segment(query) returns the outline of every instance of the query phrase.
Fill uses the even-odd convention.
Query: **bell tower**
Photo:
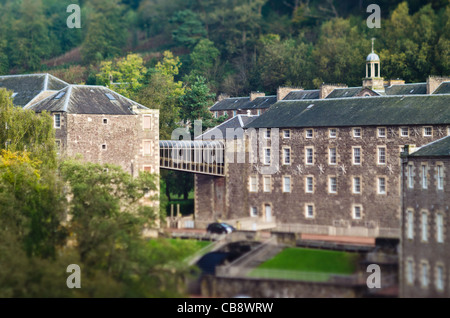
[[[366,76],[363,82],[363,88],[369,88],[375,91],[380,92],[384,92],[384,80],[381,76],[381,70],[380,59],[378,55],[374,51],[374,44],[375,38],[372,38],[372,52],[367,56],[366,61]]]

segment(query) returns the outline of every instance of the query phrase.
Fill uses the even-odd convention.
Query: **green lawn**
[[[148,241],[148,246],[153,248],[164,249],[173,253],[175,258],[180,261],[196,253],[196,252],[212,243],[208,241],[189,240],[183,239],[153,239]]]
[[[279,278],[319,281],[327,281],[331,274],[351,274],[355,272],[357,263],[358,254],[336,251],[299,248],[286,248],[273,258],[265,262],[249,273],[249,276],[254,277]]]

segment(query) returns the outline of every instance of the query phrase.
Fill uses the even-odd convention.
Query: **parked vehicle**
[[[217,223],[213,223],[209,224],[207,228],[207,232],[214,234],[227,234],[232,232],[236,230],[234,227],[226,223],[222,223],[216,222]]]

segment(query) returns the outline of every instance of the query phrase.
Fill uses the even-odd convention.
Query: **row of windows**
[[[151,130],[152,128],[152,116],[150,115],[144,115],[142,125],[143,123],[143,129],[146,130]],[[54,128],[61,128],[61,114],[55,114],[53,115],[54,119]],[[109,121],[107,118],[103,118],[102,121],[103,124],[106,125],[110,122]]]
[[[422,242],[428,242],[430,237],[429,215],[427,211],[423,210],[419,215],[420,219],[419,232],[420,238]],[[435,236],[436,242],[440,243],[444,243],[444,217],[442,213],[435,213],[435,230],[436,228]],[[408,209],[406,213],[406,235],[407,239],[414,239],[415,234],[414,227],[414,210]]]
[[[418,270],[418,275],[416,275],[416,271],[414,262],[410,257],[405,264],[405,274],[406,282],[411,285],[414,284],[415,277],[419,278],[420,284],[422,288],[428,288],[431,282],[430,267],[429,263],[425,260],[421,260]],[[445,282],[444,273],[444,264],[437,264],[434,269],[434,282],[435,286],[438,291],[443,291],[445,286],[444,287]]]
[[[433,171],[435,172],[436,180],[436,186],[438,190],[444,190],[444,169],[442,164],[437,164],[435,169],[429,168],[427,164],[422,164],[420,168],[420,181],[422,189],[428,189],[430,181],[434,179],[434,175],[432,175]],[[407,166],[408,188],[413,189],[414,187],[414,167],[412,163]]]
[[[378,194],[387,194],[387,177],[381,176],[376,178],[376,186]],[[336,176],[329,176],[328,179],[328,192],[334,194],[338,194],[338,180]],[[292,188],[291,176],[282,176],[282,192],[287,193],[291,192]],[[361,194],[361,177],[352,177],[352,184],[351,189],[352,193],[357,194]],[[306,176],[304,181],[305,183],[305,193],[314,193],[314,176]],[[263,192],[272,192],[272,176],[262,176],[263,184]],[[255,174],[249,177],[249,186],[250,192],[258,192],[258,178]]]
[[[310,219],[312,219],[316,217],[315,207],[313,203],[305,203],[304,206],[304,214],[305,218]],[[358,204],[356,204],[352,206],[351,211],[352,218],[356,220],[362,219],[363,215],[362,214],[363,209],[362,205]],[[251,207],[250,208],[250,216],[253,217],[258,217],[258,208],[254,206],[253,206]],[[266,209],[266,214],[267,212],[267,207]],[[265,205],[266,207],[269,205]]]
[[[219,111],[214,111],[214,118],[219,118],[219,116],[228,115],[228,113],[229,112],[225,111],[219,113]],[[237,116],[237,112],[238,111],[234,110],[232,112],[232,117],[236,117]],[[257,109],[257,114],[258,116],[261,115],[261,109]]]
[[[387,162],[387,153],[386,146],[377,146],[377,165],[385,165]],[[352,161],[353,165],[361,165],[362,161],[362,149],[358,146],[353,146],[352,149]],[[314,147],[313,146],[309,147],[305,147],[305,164],[309,165],[313,165],[315,162],[315,158]],[[283,165],[289,165],[293,162],[291,161],[292,155],[291,148],[283,147],[282,150],[282,161]],[[336,165],[338,156],[337,152],[337,148],[333,147],[328,149],[328,163],[331,165]],[[266,147],[268,148],[264,148],[264,165],[271,165],[271,148]]]
[[[398,133],[400,137],[410,137],[412,128],[406,127],[399,127]],[[422,137],[433,137],[433,126],[426,126],[422,128]],[[317,133],[314,128],[307,128],[304,132],[304,138],[311,139],[315,137]],[[386,127],[377,127],[377,137],[382,138],[386,138],[388,131]],[[355,138],[362,138],[362,128],[358,127],[359,128],[352,128],[352,136]],[[328,138],[337,138],[338,132],[338,128],[328,128]],[[289,129],[283,129],[282,135],[284,139],[288,139],[291,137],[291,133]],[[266,138],[270,138],[270,129],[267,129],[265,135]],[[447,134],[450,135],[450,127],[447,128]]]

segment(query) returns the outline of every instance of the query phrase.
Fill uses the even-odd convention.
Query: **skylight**
[[[409,92],[411,93],[415,90],[413,89]]]
[[[105,93],[105,94],[108,98],[110,100],[116,100],[116,99],[113,95],[109,93]]]
[[[14,92],[11,97],[13,98],[19,93],[16,92]]]
[[[315,104],[310,104],[307,108],[307,109],[311,109],[314,105]]]
[[[55,99],[61,99],[65,94],[65,92],[59,92],[57,96],[56,95]]]

